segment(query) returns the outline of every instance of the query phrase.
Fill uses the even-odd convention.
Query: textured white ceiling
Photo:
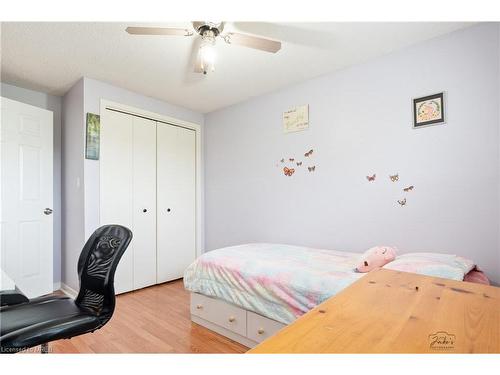
[[[205,113],[233,104],[258,95],[376,57],[418,42],[423,41],[465,27],[471,23],[293,23],[271,24],[244,22],[228,23],[225,29],[265,36],[283,41],[281,52],[273,54],[225,44],[222,40],[218,40],[216,71],[206,76],[192,72],[192,51],[193,37],[165,36],[132,36],[124,32],[127,25],[190,27],[190,23],[139,24],[135,23],[4,23],[1,28],[1,80],[5,82],[62,96],[81,76],[98,79],[142,94]]]

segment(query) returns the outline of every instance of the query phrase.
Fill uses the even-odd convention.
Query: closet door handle
[[[167,212],[171,212],[171,209],[169,208],[167,208]]]
[[[142,211],[144,213],[148,212],[146,211],[148,210],[144,208]]]

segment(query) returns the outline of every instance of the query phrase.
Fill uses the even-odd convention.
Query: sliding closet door
[[[133,244],[134,258],[133,283],[134,289],[142,288],[156,283],[156,122],[138,117],[133,117],[133,233],[134,237]]]
[[[119,224],[127,227],[133,231],[133,240],[120,261],[115,278],[115,293],[121,293],[151,285],[156,283],[156,122],[138,117],[110,110],[106,110],[101,119],[101,159],[100,163],[101,187],[101,224]]]
[[[133,137],[134,120],[132,116],[106,109],[101,115],[100,154],[100,225],[111,224],[120,224],[133,230],[133,150],[134,146]],[[118,266],[115,277],[115,293],[122,293],[133,289],[133,256],[134,238],[122,258]]]
[[[196,178],[196,144],[195,131],[158,122],[157,131],[157,228],[157,282],[163,282],[181,278],[185,269],[195,259],[196,245],[196,227],[195,223],[196,211],[196,198],[195,194]]]

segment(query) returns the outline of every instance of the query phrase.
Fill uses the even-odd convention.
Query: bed
[[[191,317],[193,321],[243,344],[251,348],[327,299],[333,296],[365,275],[354,270],[362,254],[279,244],[257,243],[222,248],[205,253],[186,269],[184,276],[184,284],[186,289],[191,292]],[[455,255],[432,253],[412,253],[399,256],[385,268],[462,281],[468,273],[476,268],[472,261]]]

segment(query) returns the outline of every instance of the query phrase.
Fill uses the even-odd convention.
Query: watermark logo
[[[428,336],[429,340],[429,349],[434,350],[440,351],[453,350],[454,349],[456,340],[456,336],[445,331],[439,331]]]
[[[36,346],[34,347],[26,348],[20,347],[22,348],[14,348],[0,347],[0,354],[13,354],[18,352],[29,353],[42,353],[40,352],[48,353],[52,353],[53,349],[50,347],[47,348],[46,351],[43,351],[40,346]]]

